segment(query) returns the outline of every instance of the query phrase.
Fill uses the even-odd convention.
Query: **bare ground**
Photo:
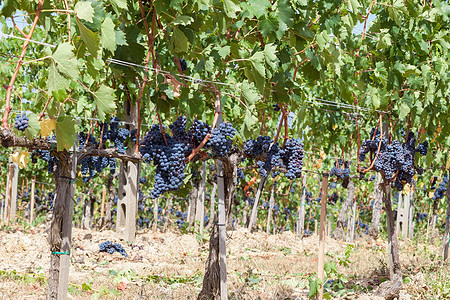
[[[113,231],[93,231],[74,229],[71,261],[69,294],[71,299],[195,299],[200,290],[209,243],[194,234],[182,234],[176,230],[163,233],[150,231],[139,232],[135,243],[131,245],[119,240]],[[249,234],[244,228],[228,232],[227,243],[228,281],[230,299],[308,299],[309,279],[317,269],[318,237],[314,236],[300,240],[289,232],[277,235],[268,235],[258,232]],[[20,226],[8,232],[0,231],[0,299],[45,299],[50,252],[43,226],[25,231]],[[400,254],[405,280],[404,289],[401,293],[400,299],[450,299],[450,273],[448,264],[442,266],[436,257],[438,247],[407,240],[400,242]],[[389,266],[385,240],[373,241],[363,237],[352,243],[355,247],[349,258],[351,262],[348,267],[337,266],[338,273],[344,274],[349,280],[339,299],[377,299],[371,293],[387,276]],[[326,262],[334,261],[345,252],[347,244],[327,237],[326,252]],[[107,240],[121,243],[129,254],[128,259],[117,253],[113,255],[99,252],[99,244]]]

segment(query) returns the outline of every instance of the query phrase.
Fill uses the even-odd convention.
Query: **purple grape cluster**
[[[26,131],[24,130],[28,127],[29,119],[26,115],[22,114],[20,115],[16,115],[15,120],[15,128],[21,131]]]
[[[232,139],[236,132],[235,130],[229,122],[223,122],[217,127],[212,130],[211,136],[205,148],[211,148],[213,154],[221,157],[227,155],[231,149],[232,143]]]
[[[115,252],[117,252],[126,257],[128,257],[128,255],[123,247],[123,246],[118,243],[112,243],[111,241],[107,241],[102,243],[99,245],[100,250],[98,251],[103,252],[105,252],[111,254],[112,254]]]
[[[445,175],[442,182],[440,182],[438,188],[435,190],[433,198],[434,200],[438,199],[442,199],[444,197],[447,187],[447,186],[449,179],[447,175]]]
[[[185,60],[183,59],[179,59],[180,66],[182,71],[183,71],[187,70],[187,64]]]
[[[417,149],[416,147],[416,152],[419,152],[422,156],[426,156],[427,155],[428,145],[428,141],[424,141],[423,143],[418,144]]]
[[[288,179],[292,180],[295,178],[301,178],[301,172],[303,165],[303,159],[304,155],[303,148],[303,144],[300,140],[295,138],[292,138],[287,141],[281,153],[281,157],[283,164],[287,169],[285,175]]]
[[[199,145],[204,139],[208,133],[211,133],[211,128],[208,124],[203,122],[196,119],[195,119],[189,131],[192,136],[192,137],[195,147]]]
[[[158,125],[153,125],[151,129],[147,134],[140,147],[140,152],[143,156],[144,160],[148,162],[153,161],[154,165],[156,166],[154,186],[150,194],[151,198],[156,198],[168,191],[177,191],[181,185],[185,176],[184,169],[185,171],[186,165],[185,161],[191,150],[190,146],[183,137],[179,140],[165,133],[165,137],[167,142],[167,147],[162,134]],[[173,123],[172,131],[177,133],[176,137],[182,137],[181,130],[177,125],[182,126],[182,122]]]
[[[340,161],[339,164],[331,169],[330,176],[335,176],[339,178],[344,180],[350,176],[350,163],[346,161],[347,162],[342,163],[342,161]]]
[[[268,150],[264,160],[258,160],[257,163],[259,170],[260,176],[265,178],[272,169],[276,167],[281,166],[282,162],[281,161],[281,150],[279,146],[278,142],[272,144],[269,150]]]
[[[245,155],[251,158],[257,158],[264,155],[268,150],[273,141],[270,137],[266,136],[261,136],[260,134],[256,140],[252,139],[247,140],[244,144],[243,147],[243,151]]]
[[[364,161],[366,154],[370,152],[375,156],[378,150],[378,146],[381,140],[380,150],[374,164],[374,169],[379,172],[381,172],[386,180],[391,180],[397,173],[397,176],[394,184],[397,189],[401,191],[405,183],[411,183],[416,172],[415,159],[415,154],[416,150],[415,145],[416,141],[415,136],[412,132],[408,132],[407,141],[403,144],[395,139],[391,144],[386,138],[382,138],[379,131],[375,132],[373,128],[370,134],[371,139],[364,141],[359,149],[360,153],[359,157],[360,161]]]
[[[84,183],[89,182],[97,173],[101,173],[103,170],[109,166],[111,174],[114,174],[116,170],[116,161],[114,158],[110,158],[97,156],[93,156],[89,157],[85,157],[79,162],[80,166],[80,170]],[[90,145],[90,146],[98,148],[99,144],[93,135],[89,135],[83,132],[80,132],[77,137],[79,145],[79,150],[83,149],[86,146]],[[104,142],[108,137],[108,133],[105,134],[105,129],[104,132],[104,136],[102,148],[105,148]]]

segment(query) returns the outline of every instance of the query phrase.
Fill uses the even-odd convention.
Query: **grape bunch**
[[[276,104],[274,104],[272,105],[275,112],[277,112],[281,110],[281,108],[277,102]]]
[[[347,161],[344,162],[340,159],[338,162],[337,166],[336,166],[331,169],[330,176],[335,176],[341,179],[345,179],[349,177],[350,175],[350,165],[351,163]]]
[[[203,141],[207,134],[211,132],[211,128],[208,124],[203,122],[196,119],[195,119],[189,131],[192,136],[195,148],[196,147]],[[209,142],[209,141],[205,144],[206,148]]]
[[[192,139],[192,133],[186,131],[187,118],[184,116],[180,116],[173,122],[174,123],[168,126],[172,130],[172,134],[173,138],[181,142],[188,143],[190,143]]]
[[[422,143],[418,144],[417,149],[416,147],[416,152],[419,152],[422,156],[426,156],[428,148],[428,143],[429,142],[425,141]]]
[[[272,141],[270,137],[266,136],[261,136],[260,134],[256,140],[252,139],[247,140],[244,144],[243,147],[243,151],[245,155],[251,158],[257,158],[264,155],[268,150],[273,141]]]
[[[245,182],[245,175],[242,169],[241,168],[237,168],[237,184],[238,184],[240,180],[241,180]]]
[[[185,60],[183,59],[179,59],[180,66],[182,71],[183,71],[187,70],[187,64]]]
[[[128,257],[128,255],[123,247],[118,243],[112,243],[111,241],[107,241],[102,243],[99,245],[100,250],[98,251],[103,252],[105,252],[111,254],[112,254],[115,252],[117,252],[121,254],[126,257]]]
[[[15,128],[21,131],[26,131],[24,130],[28,127],[29,119],[25,114],[19,114],[21,115],[16,115],[15,120]]]
[[[433,198],[434,200],[438,199],[442,199],[445,194],[447,187],[447,186],[449,179],[447,175],[445,175],[442,182],[440,182],[438,188],[435,190]]]
[[[282,162],[281,161],[281,150],[279,147],[278,142],[272,144],[269,150],[268,150],[264,160],[259,160],[257,161],[257,165],[259,168],[259,172],[261,177],[267,177],[269,172],[274,168],[280,166],[281,166]]]
[[[229,122],[223,122],[217,127],[213,129],[207,148],[211,148],[213,154],[221,157],[227,155],[231,149],[232,144],[232,140],[231,140],[234,136],[236,132],[235,130]]]
[[[98,173],[109,166],[111,174],[114,174],[116,170],[116,162],[114,158],[110,158],[97,156],[90,157],[85,157],[79,162],[80,166],[80,170],[84,183],[88,182]],[[79,151],[85,147],[90,146],[97,148],[99,147],[99,143],[92,134],[87,134],[83,132],[80,132],[77,137],[79,146]],[[102,141],[103,143],[102,148],[106,148],[104,143],[111,135],[111,130],[105,130],[108,126],[106,123],[103,128],[103,137]]]
[[[302,171],[304,153],[303,152],[303,143],[299,139],[291,138],[286,143],[283,150],[281,152],[281,157],[283,164],[287,169],[285,176],[291,180],[295,178],[301,178],[301,169]]]
[[[335,192],[330,196],[329,194],[328,199],[328,203],[334,205],[336,204],[339,199],[339,197],[337,193]]]
[[[397,140],[392,141],[390,144],[387,138],[382,138],[380,133],[378,130],[372,129],[369,140],[366,140],[361,144],[359,156],[360,161],[364,161],[366,154],[370,152],[375,156],[380,144],[380,150],[375,160],[374,165],[375,171],[381,172],[386,180],[392,180],[396,176],[394,186],[399,190],[403,189],[404,184],[412,182],[413,177],[416,173],[416,169],[421,169],[415,166],[415,154],[416,150],[415,145],[416,141],[415,136],[412,132],[408,132],[407,141],[403,144]]]
[[[166,146],[162,134],[158,125],[153,125],[151,129],[146,135],[144,141],[141,143],[140,152],[146,162],[152,161],[156,167],[154,187],[150,194],[151,198],[156,198],[168,191],[177,191],[181,185],[185,176],[184,171],[186,167],[185,160],[189,154],[191,149],[190,145],[185,142],[176,139],[165,133],[167,144]],[[178,129],[173,128],[172,130],[176,132]]]

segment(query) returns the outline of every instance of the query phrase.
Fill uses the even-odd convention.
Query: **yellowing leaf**
[[[44,137],[46,137],[50,135],[51,131],[55,129],[56,127],[56,121],[53,119],[47,119],[40,122],[41,130],[41,135]]]
[[[405,186],[404,184],[403,193],[405,195],[409,194],[411,189],[410,188],[410,184],[406,184]]]
[[[27,151],[24,150],[19,153],[18,151],[14,152],[11,156],[11,158],[13,162],[18,164],[21,169],[25,168],[27,164],[29,161],[29,157],[30,155],[28,151]]]
[[[320,158],[323,159],[327,156],[326,155],[324,151],[322,150],[320,153]]]
[[[24,150],[20,152],[19,161],[19,167],[23,169],[24,168],[26,168],[27,163],[28,165],[30,155],[28,151]]]
[[[17,151],[15,152],[11,155],[12,162],[17,163],[19,163],[19,157],[20,153]]]

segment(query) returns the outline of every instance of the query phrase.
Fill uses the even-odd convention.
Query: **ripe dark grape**
[[[25,131],[25,130],[28,126],[29,118],[24,114],[19,114],[21,115],[16,115],[15,122],[15,128],[21,131]]]
[[[229,122],[223,122],[217,127],[212,131],[210,139],[208,142],[208,145],[211,149],[214,155],[221,156],[226,156],[231,149],[232,141],[231,139],[234,137],[236,131]]]
[[[443,177],[443,181],[439,183],[439,185],[435,192],[434,193],[433,199],[442,199],[445,194],[447,187],[447,186],[449,179],[447,175]]]
[[[281,110],[281,108],[278,103],[274,104],[273,103],[273,108],[275,112],[277,112]]]
[[[102,252],[106,252],[110,254],[112,254],[115,252],[117,252],[121,254],[126,257],[128,257],[128,256],[125,250],[121,245],[117,243],[112,243],[111,241],[107,241],[102,243],[99,245],[100,250],[98,251]]]
[[[187,70],[187,64],[185,60],[183,59],[179,59],[180,66],[182,71],[183,71]]]
[[[204,139],[208,133],[211,133],[211,127],[207,124],[203,122],[196,119],[193,123],[190,129],[190,134],[192,135],[195,146],[195,147],[199,145]],[[209,142],[209,140],[205,146],[206,147],[208,146],[206,146]]]
[[[283,164],[287,169],[285,176],[291,180],[295,178],[301,178],[301,172],[303,164],[303,159],[304,155],[303,150],[303,143],[299,139],[291,138],[286,143],[283,150],[281,152],[281,157]]]
[[[417,152],[419,152],[422,156],[426,156],[428,148],[428,141],[426,141],[422,143],[417,146],[416,151]]]
[[[415,165],[415,154],[416,150],[415,146],[416,140],[414,135],[411,131],[408,134],[406,143],[402,143],[396,140],[394,140],[390,145],[386,138],[382,138],[378,130],[376,134],[373,128],[370,136],[374,139],[364,141],[361,145],[360,152],[360,160],[364,160],[366,154],[370,152],[372,153],[374,157],[378,150],[378,146],[381,140],[380,150],[374,162],[374,168],[376,171],[381,172],[386,180],[391,180],[397,175],[394,185],[398,190],[402,189],[404,184],[411,183],[417,168]]]
[[[158,125],[154,125],[147,134],[144,140],[141,144],[140,151],[143,156],[144,160],[148,162],[153,161],[154,165],[156,165],[154,187],[150,194],[151,198],[156,198],[168,191],[177,191],[183,182],[185,176],[184,172],[186,165],[185,160],[190,151],[190,146],[185,142],[174,139],[169,134],[165,133],[167,144],[166,146]]]
[[[267,136],[261,136],[260,134],[256,140],[252,139],[247,140],[244,144],[243,149],[244,154],[249,157],[257,159],[258,158],[266,153],[267,153],[268,149],[269,149],[272,142],[271,138]]]

